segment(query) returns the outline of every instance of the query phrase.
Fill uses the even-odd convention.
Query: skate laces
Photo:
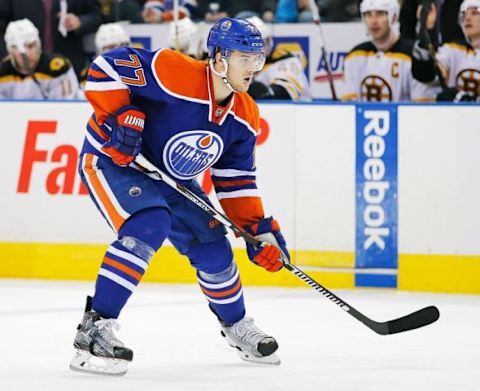
[[[262,340],[268,336],[264,333],[254,325],[254,319],[247,317],[233,325],[234,330],[238,337],[244,341],[249,344],[256,345]]]
[[[121,344],[121,343],[114,334],[114,330],[120,330],[120,324],[114,319],[101,319],[95,322],[98,332],[103,339],[110,344],[114,345]]]

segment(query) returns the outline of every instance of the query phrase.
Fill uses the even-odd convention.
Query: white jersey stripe
[[[129,89],[121,82],[115,81],[103,82],[99,82],[87,81],[85,85],[85,91],[106,91],[122,89]]]
[[[232,198],[245,197],[260,197],[260,195],[258,189],[247,189],[245,190],[238,190],[230,192],[221,192],[217,193],[217,197],[219,200],[224,199]]]
[[[249,176],[255,177],[256,175],[256,170],[250,171],[245,171],[233,169],[216,169],[212,168],[211,171],[212,176],[225,177]]]

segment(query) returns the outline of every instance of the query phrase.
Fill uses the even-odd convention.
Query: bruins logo
[[[480,71],[476,69],[465,69],[458,73],[456,80],[456,84],[458,89],[473,97],[478,97],[480,94]]]
[[[361,83],[361,96],[362,100],[367,101],[388,102],[392,101],[392,90],[390,86],[386,80],[379,76],[373,75],[369,75],[364,78]]]
[[[66,63],[64,59],[60,57],[55,57],[50,61],[49,66],[51,71],[58,71],[64,67],[65,67]]]

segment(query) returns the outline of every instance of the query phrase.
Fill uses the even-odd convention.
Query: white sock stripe
[[[107,250],[107,252],[129,261],[140,267],[145,271],[148,266],[148,263],[142,259],[132,254],[125,251],[120,250],[112,246],[110,246]]]
[[[210,298],[209,296],[205,296],[209,302],[217,304],[228,304],[232,303],[236,301],[241,297],[243,293],[243,289],[240,289],[240,290],[236,295],[232,297],[227,299],[223,299],[219,300]]]
[[[225,282],[219,283],[218,284],[205,282],[205,281],[199,278],[197,278],[200,285],[206,288],[211,289],[219,289],[227,287],[234,284],[238,278],[239,274],[238,267],[236,271],[232,278]]]
[[[129,281],[118,275],[108,270],[101,268],[100,269],[98,274],[104,276],[104,277],[109,279],[122,286],[132,292],[135,290],[136,286]]]

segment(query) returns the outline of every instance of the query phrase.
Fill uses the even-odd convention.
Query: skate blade
[[[105,358],[92,355],[90,352],[80,349],[76,349],[75,355],[70,363],[70,369],[74,371],[98,375],[115,376],[124,376],[126,373],[128,368],[127,366],[128,362],[124,360],[109,358]]]
[[[281,363],[279,356],[275,353],[265,357],[257,356],[251,354],[243,351],[237,350],[237,353],[240,358],[245,361],[263,364],[274,365],[280,365]]]

